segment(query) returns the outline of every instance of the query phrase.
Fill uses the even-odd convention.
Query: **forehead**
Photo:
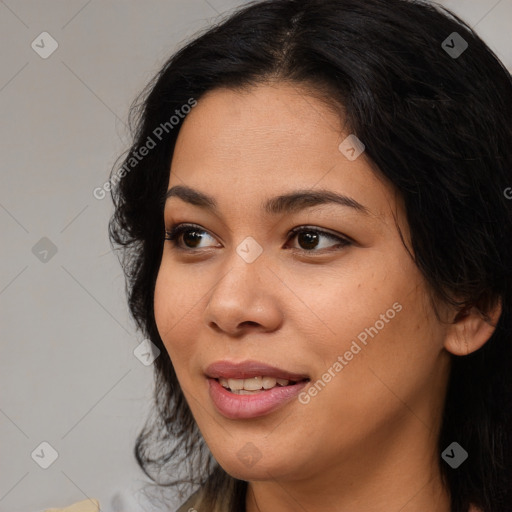
[[[224,145],[235,155],[242,151],[237,151],[237,144],[246,149],[252,146],[253,153],[268,151],[278,147],[286,151],[291,143],[298,151],[302,148],[322,152],[327,152],[332,141],[336,142],[342,131],[341,118],[324,102],[310,95],[307,89],[284,83],[263,84],[243,89],[216,89],[208,92],[198,101],[198,105],[189,113],[180,131],[178,142],[183,142],[184,138],[190,139],[190,133],[193,129],[194,143],[200,138],[206,143],[214,137],[217,144],[222,144],[218,150],[224,149]],[[196,150],[201,153],[202,144]]]
[[[383,214],[390,200],[391,187],[376,175],[374,167],[363,152],[356,160],[350,161],[338,147],[350,134],[342,130],[342,119],[325,103],[298,86],[286,84],[257,85],[245,90],[217,89],[209,92],[199,100],[197,106],[189,113],[180,130],[172,159],[169,188],[179,185],[188,186],[219,197],[219,204],[236,201],[260,209],[265,199],[292,190],[327,190],[350,197],[362,204],[372,203],[375,214]]]

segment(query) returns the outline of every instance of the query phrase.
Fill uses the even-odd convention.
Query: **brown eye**
[[[199,245],[203,239],[209,236],[207,232],[197,226],[184,224],[179,224],[181,225],[173,226],[170,230],[166,230],[165,239],[171,241],[173,245],[177,248],[185,250],[191,250],[201,248]],[[180,243],[182,239],[184,243]]]
[[[195,248],[200,242],[202,240],[202,236],[200,234],[197,230],[187,229],[182,232],[182,238],[186,246]]]
[[[297,239],[302,248],[307,249],[314,249],[318,243],[319,237],[318,233],[307,232],[302,232],[297,234]]]
[[[317,229],[305,227],[300,227],[291,231],[291,235],[289,239],[296,238],[299,245],[296,249],[305,253],[313,254],[332,250],[336,248],[342,248],[351,245],[351,241],[347,238]],[[206,248],[211,246],[200,247],[201,242],[208,237],[213,238],[209,233],[198,226],[187,224],[178,224],[165,231],[165,240],[169,240],[177,250],[192,251],[198,249]],[[334,241],[334,244],[322,244],[323,239]]]
[[[301,227],[292,230],[291,234],[294,235],[290,238],[297,238],[297,241],[300,247],[297,249],[307,252],[320,252],[324,249],[331,249],[337,246],[341,248],[352,244],[348,239],[341,236],[335,235],[331,233],[316,229],[305,227]],[[321,248],[317,250],[321,242],[322,238],[329,239],[338,243],[336,244]]]

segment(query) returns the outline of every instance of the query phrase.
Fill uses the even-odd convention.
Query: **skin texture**
[[[449,512],[449,499],[439,480],[437,440],[449,370],[449,353],[465,354],[480,348],[494,331],[474,310],[458,318],[448,307],[437,304],[443,323],[436,318],[426,283],[400,239],[397,222],[409,246],[409,233],[404,209],[393,187],[380,176],[364,152],[352,162],[337,148],[349,133],[332,109],[298,85],[278,82],[258,85],[246,90],[217,89],[206,94],[183,122],[171,164],[169,187],[183,184],[214,197],[218,204],[217,214],[173,197],[167,200],[164,216],[166,227],[183,222],[200,225],[202,240],[180,236],[181,252],[166,240],[155,291],[155,319],[197,424],[217,461],[232,476],[249,481],[247,512],[273,512],[345,510],[372,512],[433,510]],[[295,399],[268,415],[254,419],[234,420],[221,416],[210,399],[204,370],[211,362],[255,360],[311,377],[311,387],[349,348],[360,333],[376,323],[396,302],[403,308],[355,355],[307,405]],[[328,190],[351,197],[369,209],[369,215],[339,204],[320,205],[293,213],[268,215],[259,206],[268,198],[299,189]],[[350,237],[355,242],[344,247],[322,234],[315,243],[289,232],[300,225]],[[254,238],[264,251],[253,263],[246,263],[235,250],[248,235]],[[251,468],[237,454],[250,441],[262,457]]]

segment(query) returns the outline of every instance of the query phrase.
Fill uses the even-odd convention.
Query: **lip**
[[[309,378],[308,375],[295,373],[256,361],[250,360],[237,363],[226,361],[218,361],[209,365],[205,371],[206,376],[213,379],[223,378],[228,379],[242,379],[262,376],[266,376],[294,381],[301,381]]]
[[[218,361],[208,366],[205,372],[208,379],[210,397],[218,412],[229,419],[250,419],[269,414],[283,406],[297,396],[310,380],[307,375],[295,373],[256,361],[246,361],[238,363],[227,361]],[[296,382],[286,386],[279,386],[248,395],[238,395],[227,390],[218,382],[218,378],[231,379],[244,379],[259,376],[266,376],[285,379]]]
[[[210,396],[218,412],[228,419],[250,419],[266,415],[283,406],[297,396],[309,381],[302,381],[295,384],[281,387],[276,387],[249,395],[238,395],[231,392],[226,389],[214,378],[208,378]]]

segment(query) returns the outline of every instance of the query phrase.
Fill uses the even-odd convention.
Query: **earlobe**
[[[467,308],[457,313],[453,321],[448,330],[445,338],[444,347],[447,351],[455,355],[462,356],[475,352],[479,349],[487,342],[494,332],[502,311],[502,304],[500,298],[494,307],[485,315],[476,307]]]

